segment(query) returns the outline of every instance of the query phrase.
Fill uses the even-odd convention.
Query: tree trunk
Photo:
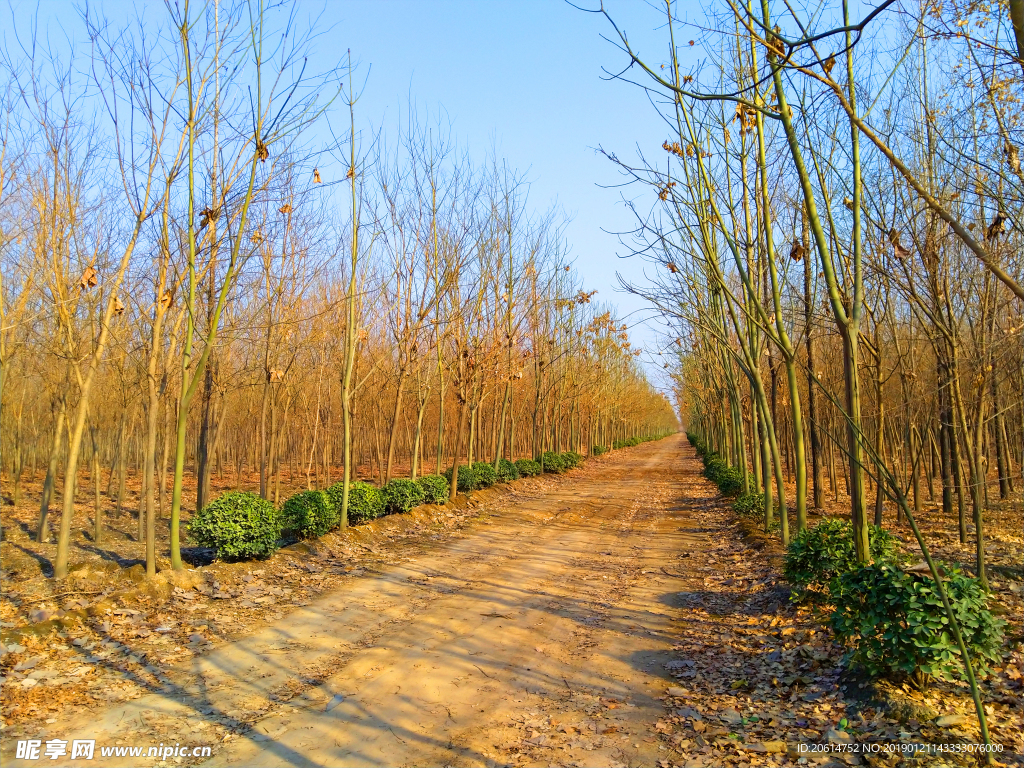
[[[857,329],[851,325],[842,328],[842,334],[844,350],[844,377],[846,404],[849,465],[851,512],[851,520],[853,525],[855,549],[859,562],[867,562],[870,556],[862,455],[860,441],[860,395],[857,369],[858,353]]]
[[[57,467],[65,429],[67,402],[66,395],[62,395],[59,401],[58,412],[55,421],[53,440],[51,444],[46,474],[43,485],[39,517],[37,525],[36,542],[46,544],[49,540],[48,515],[56,478]]]
[[[100,546],[103,542],[104,524],[102,511],[100,487],[101,475],[99,456],[99,428],[95,421],[89,427],[92,455],[91,483],[93,487],[94,499],[94,516],[93,543]]]
[[[885,439],[884,435],[885,415],[885,406],[883,389],[882,356],[879,337],[876,328],[875,340],[877,357],[876,361],[875,392],[877,407],[877,417],[875,441],[875,452],[881,462],[885,465]],[[884,498],[883,483],[879,481],[876,485],[874,516],[874,523],[877,527],[882,525],[884,506]]]
[[[399,369],[399,373],[397,381],[397,385],[388,444],[386,462],[386,467],[384,475],[384,484],[390,481],[393,475],[393,467],[395,448],[397,441],[403,394],[406,371],[404,367]]]
[[[117,462],[117,495],[116,500],[115,515],[119,517],[123,508],[126,486],[126,463],[127,441],[127,407],[123,406],[120,422],[118,439]]]
[[[1006,431],[998,382],[998,371],[993,371],[991,375],[991,396],[995,415],[991,422],[992,437],[995,447],[998,475],[1000,499],[1006,500],[1012,492],[1012,471],[1006,448]]]
[[[422,397],[419,402],[417,413],[417,420],[413,446],[413,450],[411,470],[411,479],[416,480],[419,470],[419,461],[423,428],[422,428],[426,405],[428,401],[428,397]]]
[[[807,366],[808,412],[809,420],[808,429],[810,440],[812,491],[812,502],[815,509],[823,509],[823,485],[821,448],[819,439],[817,401],[814,376],[817,372],[814,352],[812,318],[813,297],[811,287],[811,261],[806,209],[802,209],[801,241],[804,247],[805,257],[803,261],[805,305],[805,342]]]
[[[267,465],[269,449],[267,431],[267,418],[272,396],[272,385],[270,379],[271,374],[269,367],[265,370],[266,378],[264,383],[259,431],[259,450],[260,454],[259,465],[259,494],[262,498],[267,499],[268,475],[268,469]]]
[[[437,446],[436,454],[435,474],[443,474],[443,450],[444,408],[444,382],[443,375],[440,379],[438,406]],[[440,362],[439,364],[439,377],[440,375]]]
[[[210,360],[208,364],[204,375],[201,402],[202,417],[198,441],[197,454],[197,495],[196,510],[203,509],[209,501],[210,491],[212,448],[212,435],[214,418],[214,384],[217,364],[216,360]]]
[[[457,498],[458,474],[461,453],[460,450],[466,428],[466,423],[468,419],[468,407],[467,398],[460,398],[460,409],[458,427],[456,434],[453,462],[451,483],[449,493],[449,500],[453,501]]]
[[[167,503],[167,492],[168,488],[167,481],[170,446],[171,428],[171,406],[170,399],[167,395],[165,386],[162,396],[163,404],[162,403],[163,421],[162,432],[163,438],[160,465],[159,512],[161,518],[166,517]]]

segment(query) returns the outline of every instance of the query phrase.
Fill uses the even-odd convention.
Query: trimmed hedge
[[[726,496],[735,496],[742,492],[743,486],[743,479],[740,470],[729,466],[725,471],[721,473],[717,482],[719,488],[722,494]]]
[[[531,477],[540,475],[542,471],[541,465],[536,461],[529,459],[519,459],[514,463],[521,477]]]
[[[458,473],[458,492],[470,492],[477,489],[479,485],[476,474],[472,465],[460,465]],[[453,469],[450,468],[445,472],[444,476],[448,483],[451,484]]]
[[[232,491],[222,495],[201,510],[193,517],[188,526],[188,533],[191,539],[201,546],[216,548],[218,558],[225,560],[235,560],[268,556],[276,550],[281,532],[281,524],[273,504],[255,494],[248,492]]]
[[[733,510],[742,517],[763,517],[764,512],[765,498],[764,493],[749,492],[745,494],[740,494],[732,506]]]
[[[233,560],[267,556],[277,549],[282,529],[304,538],[318,538],[339,525],[344,501],[344,483],[339,481],[324,491],[314,490],[301,491],[286,500],[279,513],[270,502],[252,493],[235,491],[226,493],[198,512],[187,525],[187,534],[197,545],[215,548],[219,559]],[[349,482],[348,522],[355,525],[388,514],[403,513],[422,503],[446,504],[453,470],[449,469],[444,475],[428,475],[415,480],[399,478],[389,482],[383,489],[362,481]],[[484,461],[459,468],[458,491],[467,492],[499,482],[508,483],[520,478],[540,475],[544,471],[561,473],[581,465],[586,457],[572,451],[563,452],[545,451],[539,461],[499,459],[496,466]],[[622,445],[634,445],[665,436],[628,439]],[[592,452],[598,456],[610,449],[595,445]]]
[[[361,481],[351,481],[349,490],[348,523],[353,524],[369,521],[381,516],[385,513],[385,502],[380,490],[374,485]],[[327,489],[327,495],[338,511],[339,518],[342,510],[343,482],[338,482]]]
[[[498,479],[497,473],[495,469],[490,463],[484,462],[476,462],[471,466],[476,477],[478,487],[483,488],[492,486]]]
[[[564,466],[568,469],[576,468],[582,465],[585,457],[578,453],[572,451],[568,451],[561,454],[562,459]]]
[[[568,468],[564,465],[563,454],[551,451],[546,451],[538,458],[537,462],[542,466],[544,472],[563,473]]]
[[[392,514],[407,513],[413,508],[423,503],[425,496],[423,488],[414,480],[398,478],[387,483],[381,490],[385,508],[385,514]]]
[[[303,538],[317,538],[325,534],[338,525],[340,520],[340,514],[324,491],[316,490],[306,490],[298,493],[286,500],[282,507],[280,515],[283,530],[294,533]]]
[[[717,454],[712,453],[705,456],[703,476],[717,485],[722,474],[729,469],[728,463],[721,457]]]
[[[514,463],[507,459],[500,459],[496,471],[497,477],[497,481],[503,483],[509,483],[520,478],[520,472]]]
[[[450,491],[450,485],[449,480],[440,475],[428,475],[418,478],[416,481],[424,493],[424,503],[430,503],[443,505],[447,503]]]
[[[719,487],[720,492],[726,496],[735,496],[743,492],[743,475],[738,468],[731,467],[725,459],[709,449],[706,444],[695,435],[687,433],[687,438],[704,463],[704,476]]]

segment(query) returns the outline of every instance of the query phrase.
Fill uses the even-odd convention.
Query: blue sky
[[[613,32],[603,17],[583,12],[560,0],[299,0],[298,10],[325,32],[316,40],[311,71],[321,71],[344,59],[348,48],[368,80],[358,108],[365,124],[393,128],[412,98],[418,110],[448,113],[456,137],[477,161],[483,161],[492,147],[531,182],[530,205],[539,212],[556,204],[573,218],[566,231],[572,254],[589,290],[598,290],[597,300],[614,304],[632,326],[633,341],[655,351],[657,334],[642,320],[648,316],[642,301],[619,290],[615,272],[642,279],[642,262],[618,257],[627,250],[611,232],[630,228],[631,219],[619,196],[642,196],[644,208],[653,202],[650,190],[601,188],[622,181],[613,164],[594,150],[600,146],[625,158],[632,158],[637,144],[656,157],[667,134],[642,90],[622,82],[609,82],[601,69],[623,64],[622,55],[600,35]],[[13,0],[13,15],[21,27],[37,12],[41,29],[52,39],[68,35],[83,43],[84,31],[74,3],[63,0]],[[640,0],[610,1],[612,11],[648,60],[660,60],[664,38],[658,11]],[[138,15],[164,23],[167,14],[160,0],[90,0],[112,22]]]
[[[577,10],[561,0],[517,0],[513,2],[454,0],[335,0],[322,6],[306,3],[312,13],[323,7],[323,21],[334,25],[331,36],[317,44],[331,57],[341,57],[347,47],[370,74],[360,108],[375,121],[386,124],[404,110],[410,95],[421,107],[446,110],[461,141],[468,144],[473,155],[481,159],[493,144],[512,166],[526,172],[531,184],[531,205],[538,210],[557,204],[573,218],[566,232],[576,262],[590,290],[598,289],[597,299],[613,303],[634,322],[647,315],[640,300],[617,290],[616,270],[635,277],[641,262],[617,257],[625,251],[614,235],[601,231],[626,229],[631,222],[617,190],[600,188],[621,181],[612,163],[594,151],[599,145],[626,157],[638,142],[648,150],[657,149],[666,136],[643,92],[635,87],[602,79],[602,65],[611,68],[622,58],[600,35],[611,31],[603,18]],[[655,344],[655,333],[643,324],[632,329],[635,343]],[[654,19],[640,3],[618,9],[623,16],[642,10],[644,19]]]

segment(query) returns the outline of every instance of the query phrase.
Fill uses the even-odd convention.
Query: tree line
[[[524,177],[495,156],[479,162],[454,139],[452,126],[411,106],[395,131],[357,129],[360,70],[349,59],[317,69],[315,28],[300,26],[295,7],[251,1],[170,4],[162,21],[115,27],[89,11],[83,15],[84,49],[47,50],[14,34],[5,47],[0,164],[0,464],[5,495],[17,506],[25,479],[43,478],[35,537],[46,542],[56,522],[55,577],[66,575],[75,509],[91,515],[93,542],[103,542],[105,509],[126,507],[130,478],[139,481],[138,540],[145,543],[148,573],[156,572],[157,524],[169,523],[171,563],[181,568],[181,516],[210,503],[212,479],[239,487],[257,475],[260,496],[280,503],[283,485],[322,489],[342,479],[344,526],[349,486],[359,472],[380,482],[452,469],[454,494],[459,464],[603,446],[677,428],[672,406],[647,380],[625,323],[587,291],[572,261],[559,212],[534,209]],[[186,482],[195,486],[195,505],[186,498]]]
[[[663,364],[675,378],[678,405],[689,430],[740,471],[744,493],[757,493],[766,531],[777,527],[784,542],[807,525],[807,513],[831,496],[848,504],[858,560],[868,560],[868,526],[881,524],[886,502],[895,502],[900,517],[934,498],[956,522],[961,543],[975,539],[977,578],[985,584],[984,510],[1020,492],[1024,417],[1021,202],[1024,189],[1020,160],[1024,13],[1012,19],[1012,4],[883,3],[854,18],[848,3],[827,3],[813,13],[765,1],[711,5],[700,19],[680,16],[682,6],[667,0],[661,7],[661,55],[642,55],[613,13],[600,6],[622,59],[611,72],[648,90],[667,134],[661,147],[643,147],[634,161],[608,153],[629,182],[649,191],[631,202],[637,226],[625,237],[635,253],[659,265],[652,285],[627,284],[657,307],[671,328]]]

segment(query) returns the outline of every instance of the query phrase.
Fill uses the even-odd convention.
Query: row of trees
[[[985,506],[1019,490],[1023,434],[1021,209],[1024,186],[1019,157],[1024,135],[1020,111],[1022,58],[1007,7],[934,2],[911,6],[884,3],[861,19],[852,18],[847,3],[828,4],[811,16],[764,1],[711,7],[699,24],[679,21],[673,2],[664,3],[665,57],[645,60],[608,12],[614,40],[627,60],[618,77],[633,77],[653,94],[669,135],[660,150],[633,163],[611,155],[631,181],[650,188],[649,204],[636,202],[635,251],[660,265],[653,285],[630,287],[652,300],[675,331],[665,366],[676,376],[679,407],[687,426],[742,471],[745,492],[762,492],[766,531],[777,520],[788,544],[792,525],[804,529],[808,506],[822,507],[826,493],[847,494],[859,561],[868,559],[868,524],[881,524],[885,501],[893,499],[906,511],[940,495],[944,512],[958,517],[960,541],[977,541],[977,577],[986,584],[983,540]],[[698,36],[711,61],[697,64],[689,53]]]
[[[1020,477],[1024,428],[1022,202],[1024,187],[1020,158],[1024,129],[1019,106],[1024,83],[1024,3],[884,2],[855,19],[847,0],[802,7],[765,0],[726,0],[692,21],[677,19],[672,0],[664,0],[666,56],[647,61],[606,11],[625,61],[615,76],[636,77],[652,95],[668,132],[660,158],[617,163],[632,180],[651,188],[649,209],[636,205],[638,251],[661,265],[655,285],[634,287],[656,305],[678,334],[670,362],[684,419],[699,446],[709,446],[739,469],[746,493],[762,492],[765,529],[778,517],[783,543],[790,544],[791,524],[806,529],[808,503],[823,504],[825,469],[833,492],[846,492],[857,564],[870,561],[869,522],[881,524],[888,499],[913,530],[944,610],[941,621],[959,648],[984,743],[990,744],[983,704],[961,620],[915,519],[925,493],[940,494],[944,514],[957,519],[961,543],[973,533],[979,591],[987,591],[984,521],[993,492],[1008,499]],[[700,63],[687,53],[699,40],[710,60]],[[786,472],[796,488],[787,500]]]
[[[312,35],[298,28],[293,9],[251,2],[168,5],[166,21],[114,30],[93,15],[83,18],[89,52],[41,55],[29,44],[5,51],[0,211],[0,456],[6,494],[17,504],[25,477],[44,476],[35,535],[42,541],[51,536],[51,507],[59,510],[55,576],[66,574],[75,503],[93,506],[94,542],[103,540],[103,489],[122,508],[130,476],[140,481],[139,531],[150,573],[156,572],[157,520],[169,517],[171,565],[181,567],[180,534],[186,480],[195,482],[196,508],[210,501],[213,476],[240,485],[256,473],[262,497],[280,501],[282,484],[326,488],[340,471],[346,490],[359,469],[384,481],[473,462],[589,447],[676,428],[672,407],[646,380],[623,323],[585,291],[571,264],[557,213],[535,213],[523,178],[497,159],[474,164],[443,123],[410,112],[394,134],[356,130],[357,101],[351,60],[311,76]],[[348,130],[337,140],[333,125],[339,118]]]

